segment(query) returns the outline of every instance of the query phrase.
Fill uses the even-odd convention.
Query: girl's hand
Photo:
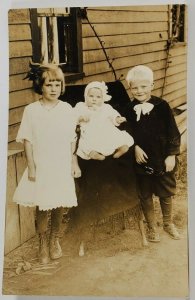
[[[148,156],[147,155],[137,144],[135,147],[135,155],[136,161],[138,164],[147,163]]]
[[[72,167],[71,174],[74,178],[78,178],[81,177],[81,170],[78,164],[74,162],[72,162]]]
[[[36,171],[35,166],[31,167],[28,167],[28,180],[31,181],[35,182],[36,180]]]
[[[175,160],[175,155],[172,155],[168,156],[165,160],[165,166],[166,172],[170,172],[174,169],[176,161]]]
[[[116,121],[119,125],[127,121],[125,117],[118,116],[117,118],[116,116]]]

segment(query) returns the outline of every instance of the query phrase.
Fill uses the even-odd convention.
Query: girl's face
[[[131,92],[134,98],[138,100],[138,101],[142,103],[147,101],[149,100],[151,96],[151,92],[153,89],[153,82],[152,84],[150,80],[146,80],[145,79],[141,80],[138,80],[132,81],[130,86]]]
[[[56,101],[59,97],[61,94],[61,81],[57,81],[57,80],[52,81],[47,78],[46,78],[44,83],[42,87],[42,95],[45,100],[50,101]]]
[[[93,88],[89,89],[86,99],[86,101],[85,101],[88,107],[98,106],[99,108],[104,102],[102,92],[100,89],[96,88]]]

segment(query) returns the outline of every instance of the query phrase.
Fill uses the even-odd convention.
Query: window
[[[171,18],[170,31],[170,38],[176,43],[181,42],[185,42],[185,21],[185,8],[186,8],[185,4],[180,5],[178,4],[174,5],[171,5],[171,10],[170,14]]]
[[[32,29],[33,57],[34,61],[45,63],[58,63],[62,64],[63,71],[73,73],[82,73],[82,46],[81,23],[81,19],[79,16],[79,8],[67,8],[60,8],[32,9],[31,18]]]

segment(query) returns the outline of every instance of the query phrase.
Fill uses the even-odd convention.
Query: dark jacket
[[[126,130],[130,132],[133,136],[135,141],[135,145],[140,146],[146,153],[148,157],[147,165],[155,170],[155,171],[160,172],[164,169],[164,161],[167,156],[172,155],[178,155],[180,151],[180,134],[178,129],[171,109],[168,103],[164,100],[155,96],[151,96],[151,98],[148,102],[153,104],[154,107],[150,113],[145,115],[141,114],[140,120],[136,121],[137,116],[134,110],[134,106],[141,103],[135,99],[127,104],[124,108],[122,114],[127,118]],[[136,167],[138,173],[143,173],[143,166],[139,166],[138,163]]]

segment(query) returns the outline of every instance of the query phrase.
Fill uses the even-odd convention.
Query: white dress
[[[108,104],[104,104],[95,110],[89,109],[87,105],[83,102],[78,102],[74,109],[78,120],[79,116],[87,116],[90,120],[87,122],[81,122],[81,134],[78,148],[77,153],[81,158],[86,159],[90,159],[89,153],[94,150],[106,156],[110,155],[114,153],[116,149],[124,145],[128,145],[130,147],[134,144],[134,140],[126,131],[122,131],[117,128],[118,124],[116,121],[116,117],[120,116],[119,112],[115,110],[112,106]]]
[[[28,170],[26,169],[14,194],[13,201],[24,206],[39,206],[39,210],[46,210],[59,207],[68,207],[77,206],[77,202],[74,179],[71,174],[71,142],[73,142],[75,138],[75,131],[76,121],[74,116],[72,107],[68,104],[61,101],[53,108],[48,110],[43,106],[41,105],[40,101],[36,101],[25,108],[22,120],[16,140],[18,142],[23,142],[25,138],[32,144],[34,161],[36,166],[36,180],[33,182],[28,180]]]

